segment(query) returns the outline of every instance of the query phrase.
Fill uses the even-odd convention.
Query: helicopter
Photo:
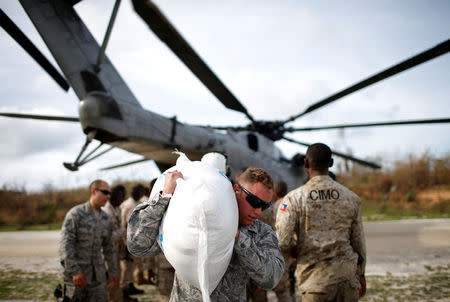
[[[64,89],[72,88],[80,100],[79,107],[79,118],[75,117],[42,116],[10,113],[2,112],[4,116],[28,118],[50,119],[81,123],[86,139],[85,143],[74,161],[64,163],[65,167],[71,170],[76,170],[85,164],[103,155],[105,151],[97,152],[103,145],[110,145],[109,150],[119,148],[142,155],[142,159],[116,165],[106,168],[115,168],[153,159],[161,171],[175,164],[176,157],[172,152],[175,148],[186,153],[190,159],[199,160],[203,154],[214,151],[224,153],[228,158],[230,166],[235,173],[242,166],[257,165],[266,169],[277,179],[285,179],[290,189],[304,182],[305,175],[302,169],[301,155],[290,158],[284,157],[280,149],[273,145],[275,141],[284,140],[305,146],[310,144],[291,138],[285,134],[301,131],[335,128],[368,127],[373,126],[413,124],[448,123],[450,118],[397,121],[373,123],[334,125],[310,129],[288,126],[295,120],[358,90],[447,53],[449,49],[449,40],[445,41],[390,67],[313,104],[305,110],[284,120],[265,121],[257,120],[223,83],[201,58],[155,4],[149,1],[133,1],[135,12],[149,27],[179,58],[226,108],[239,112],[248,118],[249,124],[241,126],[219,126],[193,125],[181,122],[174,117],[168,118],[143,108],[104,53],[114,22],[115,14],[121,1],[116,1],[108,28],[102,44],[97,43],[72,7],[79,1],[42,1],[36,4],[32,1],[20,0],[22,5],[50,50],[64,75],[59,75],[55,69],[39,55],[39,51],[29,46],[23,46],[31,55],[35,55],[41,59],[36,59],[60,85]],[[380,168],[379,164],[364,160],[333,150],[335,155],[374,168]],[[5,25],[7,16],[2,14],[2,27],[13,36],[21,30],[11,30]],[[86,151],[95,139],[99,144],[91,151]],[[69,46],[60,42],[62,40],[68,42]],[[25,38],[14,38],[19,42]]]

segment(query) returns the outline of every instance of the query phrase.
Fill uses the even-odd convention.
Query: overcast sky
[[[436,45],[450,37],[450,1],[263,1],[173,1],[155,1],[168,18],[203,59],[256,119],[285,119],[304,110],[310,105],[369,76]],[[145,108],[169,117],[175,116],[184,122],[218,125],[243,125],[248,122],[243,114],[227,110],[155,36],[132,10],[130,1],[123,0],[106,53]],[[149,162],[100,173],[99,168],[141,157],[118,149],[80,168],[80,172],[69,172],[61,165],[65,161],[74,161],[84,141],[80,124],[21,120],[0,117],[0,185],[37,190],[50,184],[56,188],[79,187],[99,177],[111,182],[121,179],[150,179],[159,173],[153,163]],[[303,117],[288,125],[298,127],[396,120],[450,117],[450,55],[447,54],[355,93]],[[443,156],[450,151],[450,124],[423,126],[399,126],[306,132],[289,135],[298,140],[311,143],[322,141],[336,150],[366,159],[381,158],[384,166],[409,154],[420,154],[427,151],[434,156]],[[0,111],[78,116],[77,99],[72,90],[65,94],[53,81],[4,31],[0,30],[1,52]],[[114,2],[97,0],[78,3],[76,9],[98,41],[102,41]],[[2,1],[1,7],[51,61],[55,62],[17,0]],[[277,142],[284,154],[289,157],[298,152],[305,152],[305,148],[285,142]]]

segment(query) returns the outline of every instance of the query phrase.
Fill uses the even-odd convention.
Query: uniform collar
[[[252,224],[248,226],[241,226],[241,228],[242,228],[248,231],[248,232],[257,233],[258,231],[258,229],[257,224],[261,222],[257,219],[255,220],[254,220]]]
[[[313,180],[328,181],[333,179],[328,175],[318,175],[316,176],[315,176],[309,179],[311,180],[309,181]]]

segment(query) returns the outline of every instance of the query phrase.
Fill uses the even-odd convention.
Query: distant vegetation
[[[434,158],[425,152],[420,156],[410,155],[407,159],[396,162],[391,169],[384,171],[373,170],[355,165],[348,171],[338,173],[338,181],[347,186],[361,197],[363,204],[363,215],[366,220],[396,219],[406,217],[430,218],[449,217],[450,211],[450,155],[440,158]]]
[[[365,220],[374,220],[408,218],[413,217],[426,218],[449,217],[450,211],[450,154],[443,158],[434,158],[427,153],[417,157],[411,155],[405,160],[396,162],[391,170],[385,171],[375,171],[355,165],[348,171],[338,171],[338,180],[360,196],[363,202],[363,215]],[[60,227],[66,213],[73,206],[87,201],[89,197],[88,188],[83,188],[67,190],[56,190],[49,185],[39,193],[29,193],[24,189],[12,189],[4,186],[0,191],[0,229],[4,230],[23,229],[56,229]],[[125,182],[129,194],[133,185],[138,182]],[[142,184],[148,184],[147,180],[143,180]]]
[[[11,190],[4,186],[0,191],[0,230],[47,229],[56,229],[60,227],[67,211],[74,206],[86,202],[89,198],[89,192],[88,188],[84,188],[65,190],[55,190],[50,185],[41,192],[35,193],[28,193],[25,189],[17,190]],[[127,189],[127,195],[129,195],[133,186],[139,182],[121,182]],[[143,186],[149,182],[142,181]]]

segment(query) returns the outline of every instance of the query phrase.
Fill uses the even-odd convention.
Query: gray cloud
[[[356,82],[447,39],[450,26],[449,1],[434,1],[433,5],[420,1],[383,1],[309,2],[288,1],[277,3],[270,1],[246,2],[234,0],[226,2],[184,1],[157,1],[158,5],[214,71],[257,119],[283,119],[300,112],[313,103]],[[124,1],[121,5],[107,53],[132,90],[146,108],[168,116],[178,115],[179,120],[198,123],[200,113],[205,124],[226,125],[242,125],[248,122],[242,114],[226,110],[154,35],[132,10],[130,1]],[[75,158],[84,140],[79,125],[51,124],[40,122],[20,122],[16,120],[0,118],[0,162],[3,166],[0,182],[25,181],[36,189],[43,179],[55,180],[61,186],[72,186],[85,183],[97,175],[111,180],[139,174],[149,178],[156,169],[149,164],[98,174],[97,168],[138,156],[121,151],[107,155],[74,174],[63,169],[61,163]],[[290,124],[295,127],[357,122],[444,117],[450,117],[448,80],[450,76],[449,54],[370,87],[314,112]],[[1,30],[2,45],[0,93],[2,97],[0,107],[16,109],[22,112],[42,112],[43,107],[63,115],[77,116],[77,100],[73,92],[65,93]],[[346,130],[343,135],[336,130],[290,135],[296,139],[308,142],[322,141],[341,151],[351,148],[356,156],[373,157],[381,153],[400,154],[430,150],[438,155],[450,151],[450,125],[375,128]],[[98,40],[102,40],[112,6],[111,1],[81,1],[76,8]],[[7,1],[3,8],[52,61],[51,56],[18,3]],[[295,145],[278,142],[287,156],[305,149]]]

